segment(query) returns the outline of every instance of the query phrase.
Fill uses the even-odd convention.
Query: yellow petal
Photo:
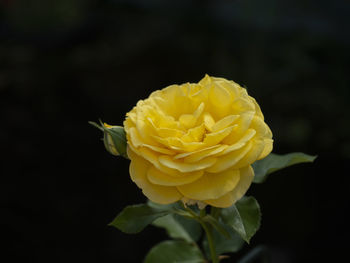
[[[190,183],[198,179],[203,175],[203,171],[198,171],[190,173],[185,173],[181,176],[172,176],[163,172],[153,166],[148,170],[147,177],[148,179],[151,183],[159,185],[168,186],[176,186]]]
[[[181,140],[185,142],[198,142],[202,141],[205,133],[205,128],[204,124],[201,125],[191,129],[189,129],[187,133],[181,137]]]
[[[158,136],[152,136],[156,141],[162,144],[166,147],[172,149],[176,151],[184,152],[189,151],[195,151],[204,145],[203,144],[202,142],[184,142],[180,139],[175,137],[163,138],[162,138]]]
[[[129,129],[129,134],[127,135],[130,135],[130,140],[134,147],[138,148],[139,147],[143,144],[142,140],[136,128],[134,127],[133,127]]]
[[[193,127],[196,123],[196,119],[194,115],[192,114],[182,114],[179,119],[180,124],[186,128],[187,129]]]
[[[211,166],[216,162],[216,158],[207,158],[195,163],[186,163],[179,160],[175,160],[168,156],[164,155],[163,155],[159,157],[159,162],[163,165],[169,168],[175,169],[179,171],[184,173],[196,171],[205,169]]]
[[[253,112],[245,112],[240,115],[240,116],[235,122],[236,125],[234,129],[231,134],[230,134],[225,138],[224,143],[229,144],[234,144],[237,140],[237,138],[239,138],[246,132],[250,125],[255,113]]]
[[[215,132],[207,134],[206,134],[205,138],[203,142],[206,146],[210,146],[215,145],[219,143],[227,136],[231,133],[235,126],[231,126],[222,130]]]
[[[203,151],[201,151],[184,158],[184,162],[189,163],[194,163],[199,161],[203,159],[208,157],[213,156],[222,152],[229,146],[225,145],[217,145],[218,147],[213,148],[215,149],[210,149]]]
[[[251,111],[247,111],[240,114],[240,118],[239,119],[236,123],[238,124],[236,131],[238,133],[242,133],[246,131],[249,127],[255,115],[255,112]]]
[[[205,77],[200,80],[198,84],[204,87],[205,87],[211,84],[211,80],[212,81],[210,76],[207,74],[206,73]]]
[[[213,173],[215,173],[220,172],[235,166],[251,149],[253,145],[252,146],[252,142],[250,142],[247,144],[242,148],[236,151],[231,152],[218,158],[217,157],[217,162],[212,166],[211,167],[206,169],[206,171]]]
[[[263,137],[268,133],[268,129],[267,125],[261,118],[256,115],[252,120],[250,127],[251,128],[255,130],[256,130],[257,136],[262,137]]]
[[[184,176],[182,175],[184,174],[179,171],[165,166],[160,163],[158,159],[159,155],[158,153],[151,150],[145,147],[134,148],[131,144],[128,144],[128,146],[132,151],[135,154],[139,155],[140,157],[145,159],[153,165],[158,169],[163,172],[170,175],[175,176]]]
[[[258,116],[263,120],[264,120],[264,116],[262,112],[260,107],[256,101],[253,97],[249,96],[250,100],[252,101],[255,106],[255,111],[257,115]]]
[[[151,164],[144,159],[133,152],[130,148],[131,147],[127,147],[127,154],[131,161],[129,169],[130,169],[130,175],[133,182],[140,188],[145,184],[147,184],[146,175],[148,170]]]
[[[255,105],[249,98],[239,97],[232,103],[232,108],[233,112],[237,113],[242,112],[251,111],[255,112]]]
[[[226,154],[233,151],[237,150],[244,146],[249,140],[253,138],[256,133],[257,132],[253,129],[248,129],[244,135],[235,143],[226,148],[225,151],[222,152],[222,154]],[[224,143],[227,141],[223,140]]]
[[[178,129],[166,128],[157,128],[156,131],[159,136],[164,138],[169,137],[180,137],[184,135],[185,133],[182,131]]]
[[[249,165],[255,162],[259,157],[263,151],[264,149],[264,140],[262,140],[256,139],[252,141],[252,147],[248,153],[236,163],[234,167],[237,168],[241,168]]]
[[[218,148],[222,146],[220,145],[213,145],[215,146],[206,147],[202,149],[194,151],[182,153],[178,154],[173,157],[175,159],[180,159],[190,156],[200,153],[204,151],[212,150]]]
[[[217,199],[205,200],[204,202],[215,207],[225,208],[230,206],[243,197],[249,188],[253,180],[254,176],[254,171],[251,166],[248,166],[241,169],[240,170],[240,179],[238,183],[234,189],[230,192],[224,195]]]
[[[175,153],[175,152],[162,147],[155,146],[146,144],[142,144],[142,146],[150,149],[156,152],[169,155],[174,155]]]
[[[207,101],[208,99],[208,91],[205,87],[204,89],[200,84],[199,86],[198,84],[199,90],[191,95],[191,100],[193,100],[193,102],[199,104],[197,103],[202,103]]]
[[[144,147],[135,148],[132,144],[128,144],[128,148],[130,148],[130,152],[131,152],[145,159],[149,162],[157,167],[158,165],[159,167],[159,163],[158,159],[159,153],[157,153],[153,151],[148,148]],[[130,159],[131,159],[130,155],[129,158]]]
[[[215,132],[223,129],[227,127],[233,123],[238,117],[239,119],[239,115],[229,115],[216,122],[211,128],[213,132]]]
[[[149,163],[144,159],[136,154],[128,147],[128,156],[130,157],[131,161],[129,170],[131,178],[139,188],[141,188],[144,195],[154,202],[162,204],[169,204],[177,201],[181,199],[182,197],[181,193],[177,189],[176,187],[170,186],[163,186],[152,184],[147,178],[147,173],[150,167],[150,163]]]
[[[149,144],[153,144],[155,143],[153,139],[149,136],[154,133],[154,129],[153,128],[149,123],[148,121],[143,118],[138,118],[136,122],[136,128],[138,132],[139,137],[142,141],[144,143]]]
[[[232,100],[230,92],[223,87],[218,85],[213,84],[209,92],[209,99],[213,106],[216,107],[221,108],[226,107],[231,104],[231,100]]]
[[[216,84],[217,85],[224,87],[227,90],[235,97],[239,96],[240,92],[242,89],[243,88],[238,85],[240,84],[238,84],[233,81],[229,81],[223,78],[212,77],[212,79]]]
[[[263,152],[261,153],[257,160],[263,159],[264,158],[269,154],[270,154],[273,148],[273,140],[271,139],[266,139],[265,138],[264,143],[265,144]]]
[[[203,117],[203,121],[207,130],[210,131],[212,131],[212,127],[215,125],[215,121],[213,117],[212,117],[210,113],[206,112],[207,113],[204,113]]]
[[[231,190],[235,188],[239,180],[240,176],[239,170],[230,169],[220,173],[206,173],[200,178],[192,183],[184,185],[177,186],[178,189],[185,197],[196,200],[200,200],[215,199],[220,197],[231,191]]]
[[[201,102],[200,104],[193,114],[196,119],[198,119],[203,112],[205,107],[205,106],[204,102]]]

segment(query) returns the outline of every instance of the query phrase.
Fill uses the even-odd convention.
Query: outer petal
[[[249,140],[253,138],[256,133],[256,131],[252,129],[248,129],[244,135],[236,142],[228,147],[221,155],[223,155],[239,149],[243,147]]]
[[[265,158],[268,154],[270,154],[273,148],[273,140],[271,139],[265,139],[264,141],[265,145],[264,149],[260,156],[259,155],[258,160]]]
[[[235,188],[240,178],[240,174],[239,170],[234,170],[230,169],[220,173],[205,173],[201,178],[196,181],[192,183],[180,186],[177,187],[180,192],[186,197],[190,199],[199,200],[215,199],[220,197],[231,191]]]
[[[254,176],[254,171],[251,166],[248,166],[241,169],[240,170],[240,179],[238,183],[234,189],[232,191],[217,199],[205,200],[204,202],[210,205],[223,208],[228,207],[232,205],[241,198],[242,198],[249,188],[253,180]]]
[[[151,201],[162,204],[167,204],[175,202],[183,198],[179,191],[175,187],[165,186],[156,185],[151,183],[147,178],[147,173],[151,165],[150,163],[141,157],[136,154],[128,147],[127,149],[129,158],[131,159],[130,167],[129,170],[132,181],[134,181],[138,187],[142,189],[143,194],[151,200]]]
[[[202,171],[198,171],[190,173],[184,173],[183,176],[173,176],[163,172],[159,170],[153,166],[152,166],[148,169],[147,176],[148,180],[152,183],[157,185],[170,186],[177,186],[186,184],[194,182],[202,176],[204,172]]]
[[[264,149],[264,144],[265,144],[263,140],[261,140],[255,139],[257,140],[252,141],[252,145],[253,145],[249,152],[237,163],[236,163],[234,167],[236,168],[240,168],[245,167],[255,162],[259,157],[263,151]]]
[[[195,171],[202,170],[211,166],[216,162],[216,158],[206,158],[195,163],[187,163],[179,161],[177,161],[168,156],[164,155],[163,155],[159,157],[159,162],[163,165],[169,168],[175,169],[183,173],[191,172]]]

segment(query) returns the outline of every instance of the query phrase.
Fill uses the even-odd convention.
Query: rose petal
[[[201,147],[203,147],[203,143],[201,142],[184,142],[180,139],[175,137],[163,138],[156,136],[152,136],[156,141],[162,144],[166,147],[172,149],[176,151],[185,152],[195,151],[199,149]]]
[[[190,152],[181,153],[174,156],[173,158],[176,159],[181,159],[186,157],[189,156],[199,153],[204,152],[202,151],[212,150],[220,147],[223,145],[215,145],[213,146],[207,147],[202,149]]]
[[[231,104],[232,98],[230,93],[228,90],[221,86],[213,84],[209,92],[209,99],[212,105],[217,108],[224,108]]]
[[[203,124],[196,127],[195,128],[189,129],[187,133],[181,137],[181,140],[184,142],[201,142],[203,139],[205,132],[205,128],[204,124]]]
[[[203,117],[203,121],[207,130],[210,131],[212,131],[212,127],[215,125],[215,121],[211,114],[207,112],[205,113],[204,113]]]
[[[271,139],[265,139],[264,142],[264,149],[262,153],[260,155],[257,160],[263,159],[264,158],[269,154],[270,154],[273,148],[273,140]]]
[[[230,169],[219,173],[214,174],[210,173],[204,173],[204,175],[196,181],[192,183],[184,185],[178,186],[178,189],[185,197],[196,200],[200,200],[215,199],[220,197],[231,191],[231,190],[235,188],[239,180],[240,176],[239,170]]]
[[[215,145],[221,142],[224,138],[230,134],[235,127],[236,126],[231,126],[222,130],[215,132],[207,134],[206,134],[205,138],[203,142],[206,146],[210,146]]]
[[[195,154],[193,154],[185,158],[184,157],[184,162],[189,163],[194,163],[199,161],[203,159],[208,157],[213,156],[222,152],[229,146],[226,145],[217,145],[218,147],[211,149],[199,152],[198,152]]]
[[[198,179],[203,175],[203,171],[198,171],[190,173],[185,173],[181,175],[183,176],[172,176],[163,172],[153,166],[148,170],[147,177],[148,179],[151,183],[159,185],[168,186],[177,186],[190,183],[197,180]]]
[[[256,139],[252,142],[251,142],[253,146],[252,147],[248,153],[236,163],[234,167],[237,168],[241,168],[251,164],[257,160],[263,151],[264,149],[264,140]]]
[[[211,128],[213,133],[214,132],[219,131],[223,129],[228,127],[230,125],[238,118],[239,118],[239,115],[229,115],[216,122]]]
[[[235,143],[226,148],[225,151],[222,152],[222,156],[224,154],[226,154],[239,149],[245,145],[251,138],[253,138],[256,133],[257,132],[253,129],[248,129],[244,135]],[[224,138],[223,143],[227,142],[226,141]]]
[[[130,166],[129,170],[131,178],[139,188],[141,188],[144,195],[154,202],[162,204],[169,204],[177,201],[181,199],[182,197],[181,193],[177,189],[176,187],[156,185],[151,183],[147,178],[147,173],[150,167],[150,163],[149,163],[144,159],[136,154],[128,147],[128,156],[130,156],[131,160]]]
[[[158,160],[161,164],[169,168],[175,169],[179,171],[184,173],[196,171],[205,169],[211,166],[216,162],[216,158],[207,158],[195,163],[186,163],[172,159],[171,157],[165,155],[161,155]]]
[[[235,203],[237,201],[243,197],[249,188],[253,180],[254,176],[254,171],[251,166],[248,166],[241,169],[240,170],[240,179],[238,183],[234,189],[228,193],[216,199],[205,200],[204,202],[210,205],[223,208],[229,207]]]
[[[250,142],[247,144],[242,148],[236,151],[231,152],[225,155],[218,157],[217,162],[212,166],[211,167],[206,169],[207,172],[213,173],[217,173],[225,170],[235,166],[251,149],[253,146],[252,142]]]

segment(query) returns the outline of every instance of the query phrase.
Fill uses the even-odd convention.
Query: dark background
[[[56,0],[1,0],[0,5],[0,104],[1,127],[0,131],[1,163],[1,225],[5,262],[141,262],[147,251],[156,243],[166,238],[162,230],[150,227],[138,235],[126,235],[106,225],[127,205],[144,202],[145,198],[128,177],[128,160],[109,155],[104,149],[99,131],[88,125],[88,121],[101,119],[112,124],[122,124],[125,114],[141,99],[145,98],[153,91],[174,83],[197,82],[206,74],[228,78],[248,87],[249,93],[257,99],[273,132],[275,141],[274,152],[281,153],[300,151],[319,156],[314,164],[304,164],[276,173],[264,185],[253,185],[248,192],[259,200],[263,213],[262,227],[249,245],[232,259],[239,258],[251,248],[264,244],[270,248],[272,263],[311,262],[344,262],[340,257],[349,250],[348,225],[349,219],[344,215],[348,209],[349,175],[346,165],[350,158],[349,117],[350,2],[346,0],[272,0],[208,1],[178,0],[174,1],[154,0]]]

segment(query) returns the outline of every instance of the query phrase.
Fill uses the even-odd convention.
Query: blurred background
[[[347,211],[349,207],[349,178],[347,165],[350,160],[350,87],[349,63],[350,59],[350,2],[346,0],[197,0],[164,1],[160,0],[1,0],[0,5],[0,109],[1,181],[0,188],[2,237],[4,241],[5,262],[141,262],[147,251],[158,242],[166,238],[163,230],[151,227],[137,235],[127,235],[107,226],[124,206],[144,202],[145,198],[128,177],[128,160],[109,155],[104,149],[100,132],[88,124],[89,120],[96,121],[100,118],[110,124],[122,124],[126,113],[141,99],[145,98],[153,91],[175,83],[198,82],[205,73],[234,80],[247,87],[250,94],[257,99],[273,132],[275,141],[274,152],[280,154],[299,151],[320,156],[313,164],[302,164],[274,174],[262,185],[253,185],[248,194],[256,197],[261,204],[263,215],[262,228],[243,251],[223,262],[234,262],[252,248],[262,245],[269,247],[271,263],[316,262],[340,262],[349,245]]]

